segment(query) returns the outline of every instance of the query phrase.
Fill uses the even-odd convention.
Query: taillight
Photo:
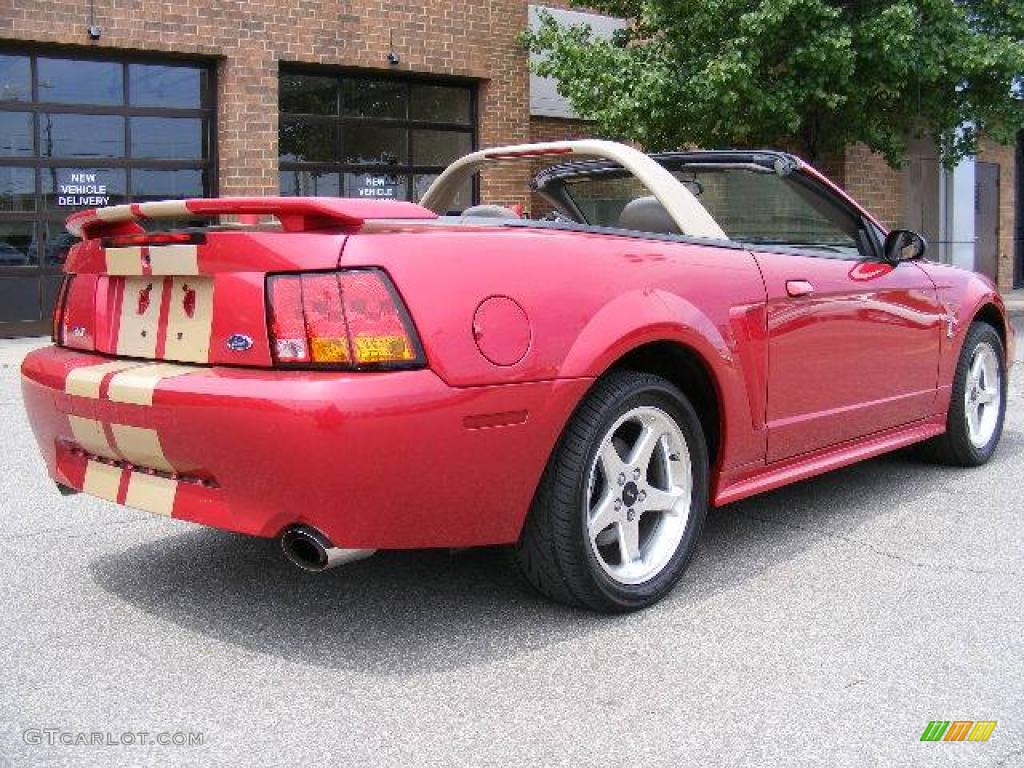
[[[274,360],[278,365],[303,367],[322,366],[355,369],[388,369],[418,367],[424,364],[423,354],[414,328],[404,305],[386,274],[376,269],[355,269],[337,272],[276,275],[267,277],[269,328]]]
[[[273,354],[276,361],[283,363],[302,363],[310,360],[303,313],[301,284],[299,277],[286,276],[268,278],[268,290],[270,309],[270,334],[273,345]]]
[[[332,273],[326,274],[307,274],[301,276],[302,294],[302,304],[311,360],[318,363],[346,364],[351,362],[348,333],[342,301],[342,290],[339,284],[339,275]]]
[[[201,232],[146,232],[142,233],[121,235],[103,238],[102,243],[102,248],[126,247],[148,245],[201,244],[205,243],[205,234]]]
[[[66,301],[73,275],[65,275],[62,280],[55,302],[52,318],[51,339],[55,344],[59,345],[63,344],[64,336],[64,314]]]

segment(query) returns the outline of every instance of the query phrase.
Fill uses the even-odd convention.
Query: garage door
[[[63,261],[72,240],[63,228],[63,220],[74,210],[151,199],[199,196],[213,193],[212,73],[206,64],[34,50],[0,49],[0,336],[40,332],[48,323]]]

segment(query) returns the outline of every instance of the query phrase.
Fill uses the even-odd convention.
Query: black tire
[[[706,444],[698,416],[686,397],[669,382],[655,375],[619,370],[602,377],[577,410],[555,448],[541,480],[519,541],[513,549],[513,559],[524,578],[541,593],[556,601],[608,613],[628,612],[648,607],[666,595],[681,577],[693,555],[707,511],[709,470]],[[639,406],[654,406],[669,416],[680,429],[690,455],[691,479],[690,515],[676,550],[661,570],[647,581],[637,584],[622,584],[610,577],[598,562],[587,532],[587,504],[589,475],[602,441],[617,420]]]
[[[920,453],[925,458],[934,462],[952,466],[971,467],[979,466],[987,462],[995,451],[1002,433],[1007,397],[1007,381],[1004,349],[1000,335],[990,324],[975,321],[968,330],[954,375],[945,433],[922,444]],[[970,367],[978,348],[987,344],[992,348],[996,356],[999,379],[1000,398],[995,428],[989,440],[983,446],[977,446],[971,441],[965,398]]]

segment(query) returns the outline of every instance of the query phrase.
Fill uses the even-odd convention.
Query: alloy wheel
[[[605,434],[590,469],[586,497],[587,531],[593,553],[604,572],[620,584],[641,584],[657,576],[673,557],[686,530],[691,510],[692,470],[690,455],[682,430],[667,413],[653,406],[640,406],[622,415]]]
[[[995,350],[987,343],[981,343],[975,348],[968,371],[964,394],[969,438],[974,447],[980,449],[987,445],[992,438],[998,424],[1002,392],[998,359]]]

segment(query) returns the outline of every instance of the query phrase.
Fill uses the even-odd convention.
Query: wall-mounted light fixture
[[[393,30],[389,30],[389,52],[386,57],[388,62],[391,66],[395,66],[399,64],[401,60],[399,54],[394,50],[393,37]]]
[[[94,0],[90,0],[88,8],[88,19],[87,34],[90,40],[94,41],[99,40],[102,34],[102,27],[95,23],[95,13]]]

